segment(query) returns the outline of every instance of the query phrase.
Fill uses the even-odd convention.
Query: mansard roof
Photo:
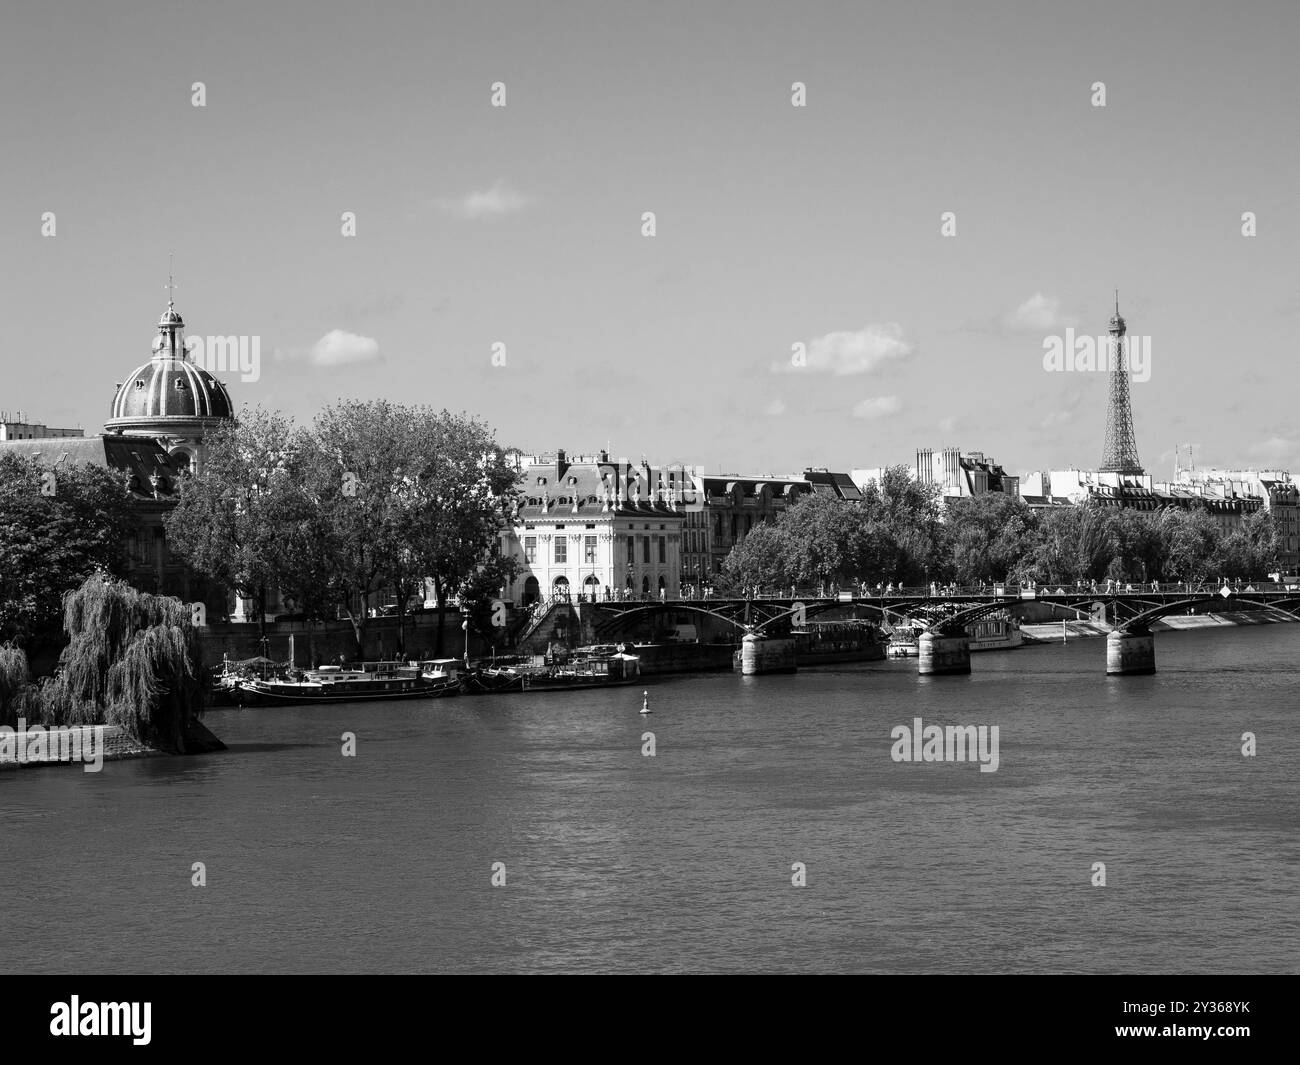
[[[157,473],[159,495],[170,496],[179,474],[165,449],[154,439],[111,434],[102,436],[33,439],[0,442],[0,454],[17,454],[37,459],[44,468],[55,470],[89,464],[108,469],[125,471],[130,477],[129,487],[133,496],[140,500],[155,499],[150,479]]]

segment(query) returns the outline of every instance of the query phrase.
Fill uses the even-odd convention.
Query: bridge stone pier
[[[1148,633],[1129,632],[1117,629],[1108,634],[1106,675],[1147,675],[1156,673],[1155,664],[1154,634]]]
[[[959,675],[971,673],[969,640],[966,635],[948,635],[925,632],[918,638],[918,675]]]

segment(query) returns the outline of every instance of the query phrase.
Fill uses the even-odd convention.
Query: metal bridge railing
[[[1173,582],[1145,582],[1111,581],[1018,583],[996,582],[970,585],[938,584],[926,586],[809,586],[759,587],[730,594],[715,593],[682,595],[665,601],[705,605],[713,601],[822,600],[835,599],[863,601],[894,598],[936,599],[1000,597],[1012,599],[1056,595],[1128,596],[1221,594],[1225,586],[1232,593],[1265,593],[1300,592],[1300,582],[1251,581],[1235,579],[1230,581]],[[625,598],[615,596],[612,600],[598,599],[598,603],[651,603],[664,601],[653,595],[636,594]]]

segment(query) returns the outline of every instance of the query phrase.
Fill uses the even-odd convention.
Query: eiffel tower
[[[1119,311],[1117,290],[1115,312],[1110,321],[1109,332],[1114,353],[1110,375],[1109,400],[1104,448],[1100,471],[1140,476],[1144,471],[1139,460],[1135,438],[1130,398],[1130,378],[1125,338],[1126,324]]]

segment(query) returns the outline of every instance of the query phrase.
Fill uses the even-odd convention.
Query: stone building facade
[[[521,607],[556,597],[607,599],[677,597],[681,589],[683,530],[689,508],[700,505],[690,471],[682,466],[654,467],[646,462],[612,461],[607,452],[576,456],[559,449],[551,454],[522,456],[519,463],[522,477],[515,520],[501,535],[501,552],[518,560],[519,573],[504,591],[505,597]]]
[[[759,477],[727,475],[702,477],[703,507],[690,512],[685,526],[686,548],[683,558],[683,580],[693,587],[707,586],[715,580],[733,547],[743,542],[747,534],[759,524],[775,520],[797,499],[812,492],[813,488],[806,479],[797,477]]]

